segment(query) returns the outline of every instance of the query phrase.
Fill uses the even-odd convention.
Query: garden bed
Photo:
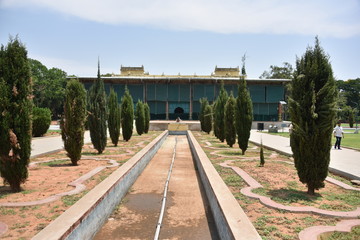
[[[218,165],[227,161],[232,160],[228,165],[238,167],[242,169],[263,186],[262,188],[257,188],[252,191],[260,195],[269,197],[274,201],[279,204],[297,207],[306,206],[310,206],[325,210],[336,211],[350,211],[360,207],[360,191],[345,190],[333,184],[326,182],[325,187],[316,192],[316,196],[310,196],[306,194],[307,187],[299,181],[295,167],[291,164],[292,159],[268,150],[264,150],[265,160],[265,167],[259,167],[259,153],[260,149],[257,146],[249,144],[249,148],[244,156],[241,155],[237,144],[232,148],[227,148],[225,143],[221,143],[213,136],[202,133],[195,133],[196,137],[211,161],[256,228],[263,239],[298,239],[298,235],[300,231],[311,226],[322,225],[335,225],[342,219],[339,217],[328,217],[310,213],[296,213],[270,208],[262,204],[259,200],[250,198],[242,194],[240,190],[248,186],[241,177],[234,172],[231,168],[226,168]],[[344,178],[340,180],[349,183]]]
[[[83,159],[78,162],[79,166],[71,166],[71,161],[66,159],[66,152],[62,151],[54,154],[50,154],[42,157],[31,159],[31,164],[29,168],[29,177],[26,183],[22,185],[23,192],[17,193],[12,193],[8,186],[0,186],[0,204],[12,203],[25,204],[24,206],[14,207],[0,207],[0,222],[4,223],[8,226],[8,230],[0,237],[3,239],[29,239],[49,224],[53,220],[63,213],[68,208],[118,168],[117,164],[121,166],[124,163],[162,132],[151,132],[141,136],[135,135],[127,142],[120,140],[117,148],[110,141],[103,154],[98,155],[96,150],[89,144],[85,145],[83,149]],[[71,182],[77,182],[96,169],[100,169],[80,184],[85,185],[85,189],[78,193],[73,195],[67,195],[44,204],[26,206],[26,203],[40,201],[65,192],[73,191],[75,187],[67,185]]]

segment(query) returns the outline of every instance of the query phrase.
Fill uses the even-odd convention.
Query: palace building
[[[145,71],[143,66],[139,67],[127,67],[121,66],[120,75],[103,76],[106,92],[109,93],[111,86],[118,93],[119,101],[125,90],[125,86],[127,86],[135,104],[139,100],[149,103],[151,114],[151,120],[173,120],[179,117],[183,120],[197,120],[199,115],[201,98],[207,98],[210,104],[215,100],[219,92],[221,81],[224,81],[224,86],[228,93],[232,92],[235,98],[238,92],[237,84],[240,78],[240,72],[239,67],[233,68],[223,68],[215,67],[215,71],[211,74],[202,76],[198,75],[163,75],[152,75]],[[285,85],[292,80],[286,79],[250,79],[245,77],[253,104],[254,121],[277,121],[281,120],[283,114],[281,105],[285,103]],[[88,90],[97,77],[79,77],[78,79],[84,84]]]

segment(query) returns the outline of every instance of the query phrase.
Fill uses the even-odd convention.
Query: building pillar
[[[189,120],[192,120],[193,107],[192,94],[193,91],[192,88],[193,87],[191,81],[190,84],[190,96],[189,100],[190,98],[189,113]]]
[[[169,120],[169,105],[167,100],[166,103],[166,120]]]

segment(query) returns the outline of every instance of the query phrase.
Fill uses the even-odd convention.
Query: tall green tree
[[[282,66],[271,65],[269,71],[264,71],[260,77],[258,78],[265,79],[292,79],[294,71],[294,70],[291,64],[287,62],[284,62]]]
[[[216,135],[218,139],[222,142],[224,142],[225,138],[225,122],[224,118],[225,114],[225,105],[228,99],[228,95],[224,87],[224,84],[222,80],[219,95],[216,101],[216,104],[214,114],[214,132],[216,127]]]
[[[294,127],[291,136],[291,146],[298,175],[301,182],[307,185],[308,190],[308,194],[313,195],[315,191],[323,187],[325,178],[327,177],[330,158],[331,140],[335,117],[336,117],[336,102],[337,92],[329,57],[324,51],[320,45],[318,38],[316,36],[314,48],[308,47],[304,55],[299,59],[297,59],[294,78],[291,84],[291,95],[289,99],[289,105],[292,122]]]
[[[357,108],[358,111],[360,111],[360,78],[356,78],[358,79],[350,79],[346,81],[336,81],[338,89],[345,97],[346,99],[346,104],[347,106],[351,106],[353,108]]]
[[[144,106],[141,100],[138,100],[137,104],[136,105],[135,120],[136,130],[139,135],[142,135],[144,133],[145,123],[145,115]]]
[[[88,118],[88,122],[90,133],[91,140],[94,147],[100,155],[106,147],[107,141],[107,127],[106,123],[107,119],[107,112],[106,97],[103,80],[101,79],[100,72],[100,64],[98,64],[98,73],[97,78],[95,82],[89,90],[89,98],[88,109],[89,113]]]
[[[145,118],[145,122],[144,133],[148,133],[150,124],[150,108],[148,104],[146,103],[144,103],[144,108]]]
[[[108,102],[109,113],[108,120],[108,127],[111,140],[114,145],[117,146],[119,139],[120,134],[121,118],[120,106],[118,102],[118,100],[117,93],[111,87]]]
[[[63,70],[56,68],[47,69],[40,61],[33,59],[29,59],[32,80],[34,85],[33,90],[34,99],[33,100],[35,106],[43,108],[49,108],[51,111],[53,119],[56,119],[63,114],[63,108],[65,96],[66,80],[67,74]]]
[[[32,121],[32,109],[33,105],[32,98],[32,83],[30,75],[30,69],[27,56],[27,50],[17,37],[10,39],[6,47],[1,46],[0,55],[0,146],[0,172],[5,184],[9,184],[13,192],[17,192],[21,191],[20,185],[25,182],[28,177],[28,166],[31,153]]]
[[[209,105],[207,98],[202,98],[199,100],[200,104],[200,108],[199,119],[202,132],[203,130],[204,132],[204,114],[206,106]]]
[[[252,100],[251,102],[250,94],[247,88],[245,78],[241,77],[239,82],[238,89],[238,97],[236,98],[235,115],[236,130],[238,138],[238,143],[243,155],[244,155],[248,147],[248,142],[250,135],[251,128],[253,117]]]
[[[232,93],[231,93],[229,98],[225,106],[225,138],[227,143],[231,148],[236,141],[235,116],[235,109],[236,101]]]
[[[84,144],[85,125],[87,114],[86,91],[83,85],[76,79],[71,79],[67,84],[65,95],[64,114],[60,124],[61,130],[62,139],[64,143],[64,147],[67,152],[67,156],[71,159],[72,165],[76,166],[81,157],[82,148]]]
[[[132,97],[129,92],[127,86],[125,88],[125,92],[122,98],[121,109],[121,126],[123,134],[123,139],[126,141],[130,140],[133,132],[134,111],[133,101]]]
[[[217,127],[218,123],[217,122],[217,118],[215,116],[217,108],[218,101],[216,99],[211,106],[212,110],[211,108],[212,116],[212,126],[213,132],[216,138],[219,138],[218,130],[219,128]]]
[[[209,134],[211,132],[212,128],[212,120],[213,116],[212,111],[212,107],[210,105],[206,105],[204,112],[204,121],[203,119],[204,123],[204,129],[203,131]]]

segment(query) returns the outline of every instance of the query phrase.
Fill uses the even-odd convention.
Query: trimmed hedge
[[[32,135],[35,137],[39,137],[44,135],[47,131],[48,130],[51,123],[51,113],[50,109],[46,108],[33,107],[33,118]]]

